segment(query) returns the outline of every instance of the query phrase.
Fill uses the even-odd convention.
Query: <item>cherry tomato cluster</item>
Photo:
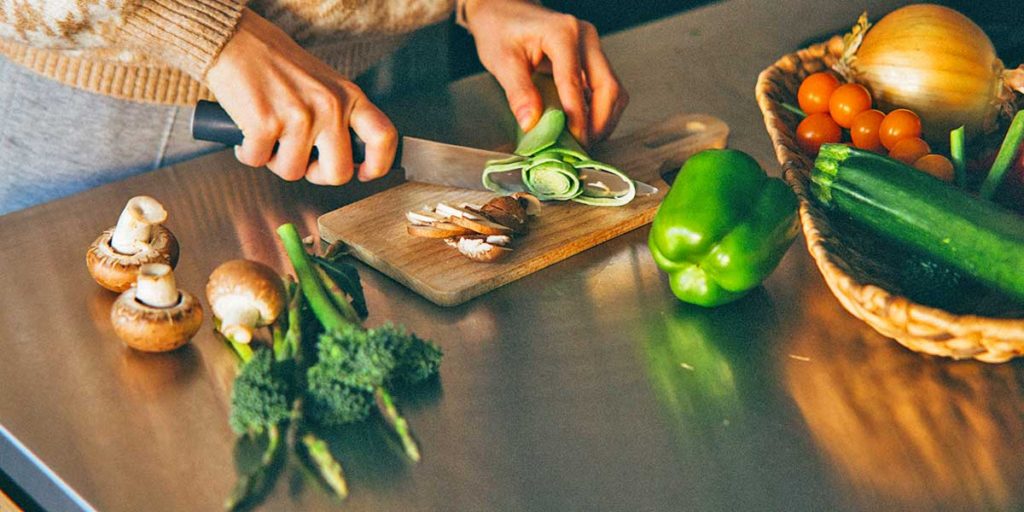
[[[843,128],[849,131],[851,143],[856,147],[881,153],[947,181],[953,181],[953,165],[946,157],[931,153],[931,148],[921,137],[922,127],[920,118],[908,109],[897,109],[887,114],[872,108],[872,99],[870,93],[864,86],[854,83],[842,84],[836,76],[828,72],[810,74],[801,84],[798,91],[798,104],[807,116],[797,127],[797,142],[803,150],[814,156],[823,144],[843,142]]]

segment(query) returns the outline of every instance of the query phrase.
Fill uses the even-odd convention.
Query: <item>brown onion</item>
[[[1012,109],[1013,89],[1024,91],[1021,80],[1024,69],[1006,71],[990,40],[980,28],[965,16],[950,8],[929,4],[916,4],[897,9],[871,27],[864,15],[846,41],[846,52],[835,69],[847,79],[867,86],[880,109],[908,108],[918,114],[922,120],[925,138],[934,144],[945,146],[951,130],[964,125],[969,136],[990,132],[996,128],[998,115],[1002,109]]]

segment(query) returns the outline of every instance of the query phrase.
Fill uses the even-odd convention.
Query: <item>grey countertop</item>
[[[422,463],[410,467],[390,448],[374,423],[338,431],[330,438],[346,469],[353,494],[342,506],[287,469],[263,510],[655,510],[1018,509],[1024,505],[1024,365],[956,362],[913,354],[848,315],[830,294],[799,240],[764,287],[734,305],[708,311],[676,302],[646,249],[647,228],[629,233],[453,309],[437,307],[361,264],[373,326],[391,319],[440,344],[446,353],[439,385],[397,397],[425,452]],[[236,364],[232,354],[212,336],[209,321],[189,346],[168,355],[146,355],[128,350],[116,339],[106,318],[114,296],[94,286],[84,268],[84,250],[99,232],[113,224],[123,203],[134,194],[153,194],[165,203],[184,252],[177,273],[181,287],[201,294],[208,272],[224,260],[244,256],[287,268],[273,230],[287,220],[310,233],[319,215],[394,184],[394,180],[334,189],[279,181],[268,172],[245,169],[227,151],[0,218],[0,431],[0,466],[48,509],[94,508],[105,511],[217,510],[234,482],[233,435],[227,425],[228,395]],[[623,134],[677,112],[704,112],[723,118],[732,128],[731,146],[753,154],[774,175],[779,171],[752,92],[758,72],[803,42],[851,24],[863,8],[880,14],[901,2],[868,0],[856,5],[840,2],[729,0],[607,37],[604,44],[633,99],[619,130]],[[454,83],[448,90],[400,99],[385,107],[405,132],[468,145],[495,146],[505,142],[503,97],[491,78],[480,76]]]

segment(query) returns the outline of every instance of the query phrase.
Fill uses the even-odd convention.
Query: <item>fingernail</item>
[[[528,130],[531,127],[529,123],[531,122],[533,116],[533,112],[531,107],[522,107],[516,111],[515,116],[520,127],[524,131]]]

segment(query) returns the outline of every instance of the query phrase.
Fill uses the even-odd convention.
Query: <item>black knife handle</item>
[[[232,146],[237,146],[242,144],[244,137],[242,132],[224,109],[216,102],[200,100],[195,107],[191,122],[191,131],[194,139],[220,143]],[[353,163],[361,163],[365,158],[365,143],[355,133],[350,130]],[[309,161],[318,159],[318,149],[313,146]],[[278,146],[275,142],[274,151],[276,152]],[[396,154],[396,164],[398,159]]]

